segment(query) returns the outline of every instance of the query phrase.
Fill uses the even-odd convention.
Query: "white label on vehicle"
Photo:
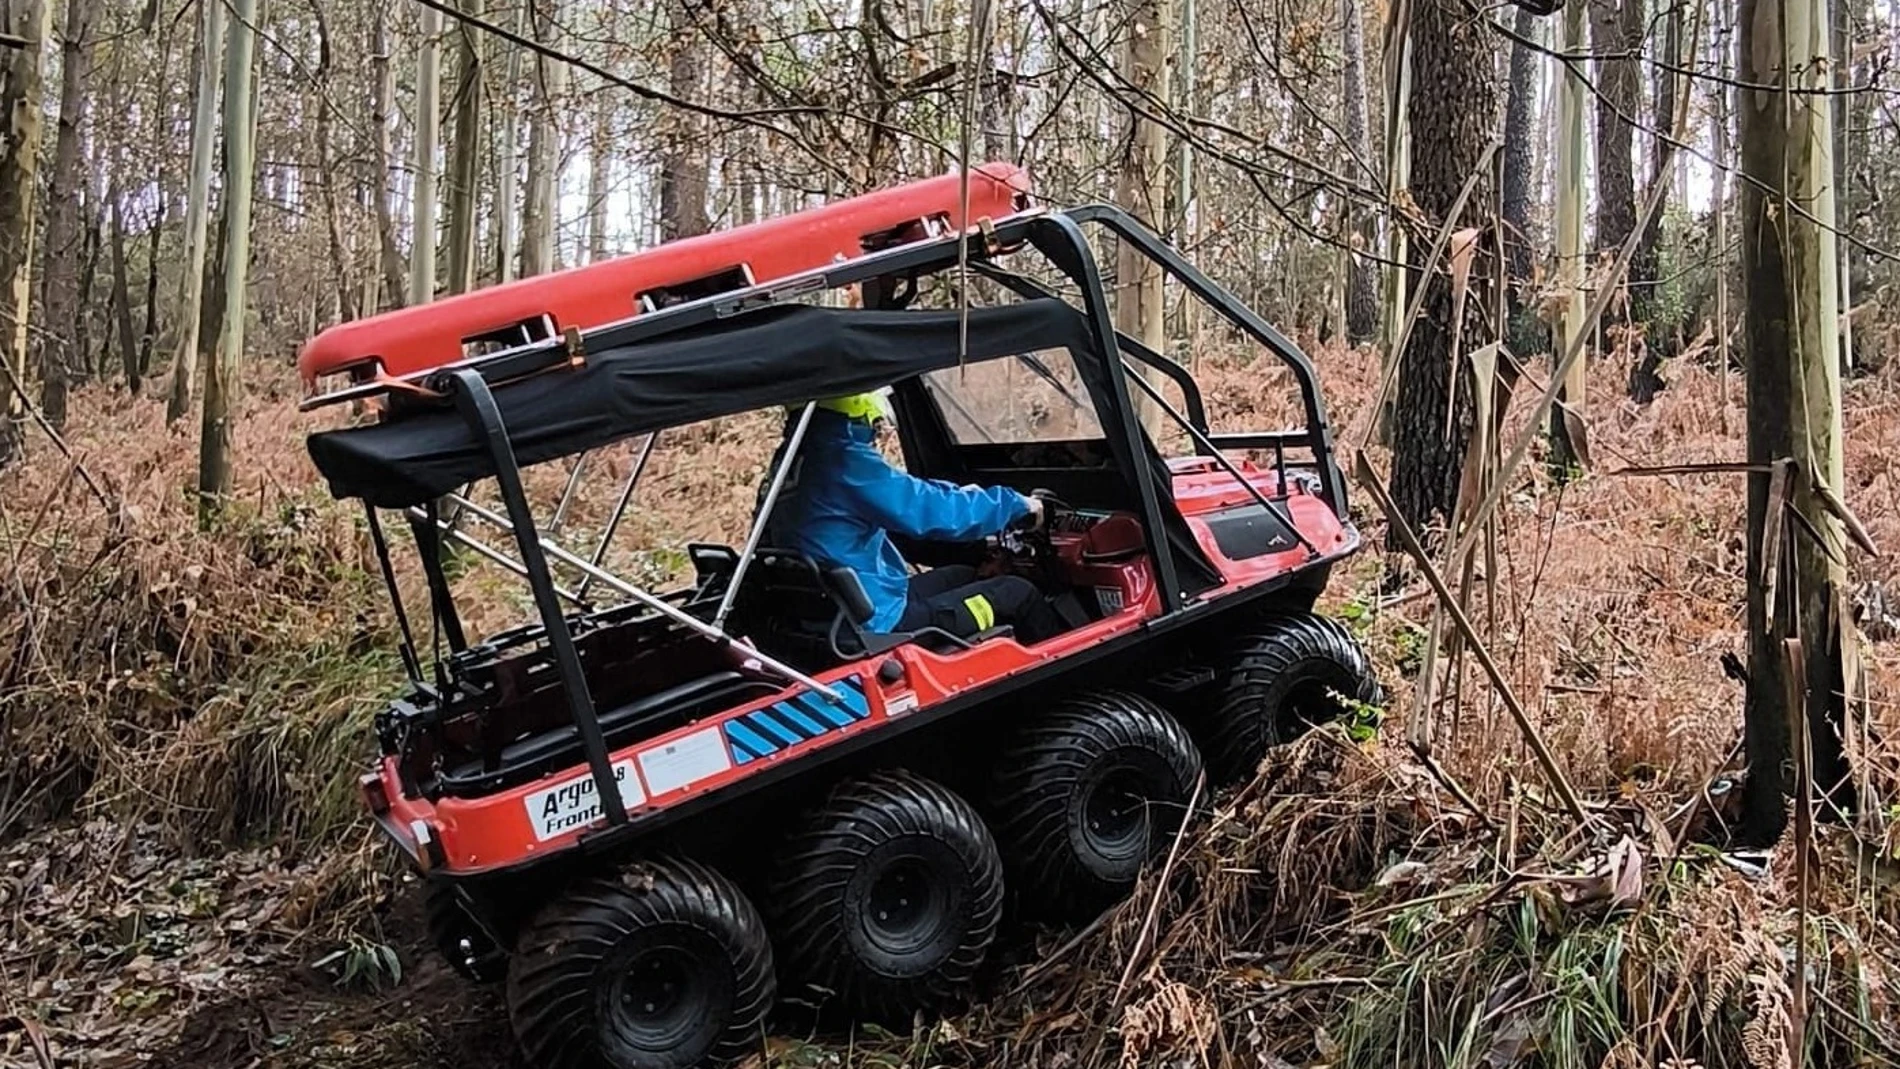
[[[575,777],[526,797],[524,802],[537,839],[543,841],[587,826],[602,816],[594,778],[590,773]],[[620,761],[612,766],[624,807],[632,808],[646,799],[631,761]]]
[[[1122,589],[1113,587],[1097,587],[1095,590],[1100,607],[1105,614],[1112,614],[1121,611],[1124,605]]]
[[[915,710],[918,704],[917,696],[913,693],[905,693],[888,698],[885,705],[885,714],[887,718],[893,718],[905,715]]]
[[[642,773],[649,788],[657,795],[676,790],[731,768],[731,759],[719,728],[715,727],[690,734],[666,744],[640,751],[637,755]]]

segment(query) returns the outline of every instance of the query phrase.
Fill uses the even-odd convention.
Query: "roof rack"
[[[1017,214],[1029,206],[1030,184],[1025,170],[1012,164],[992,162],[973,167],[967,183],[968,214],[963,213],[964,179],[955,173],[874,192],[758,223],[672,242],[612,260],[490,287],[332,327],[308,341],[298,359],[308,409],[411,387],[426,375],[531,346],[545,352],[547,342],[677,304],[802,274],[882,248]],[[348,385],[325,392],[323,381],[345,375]],[[578,348],[570,345],[570,359],[579,359]]]

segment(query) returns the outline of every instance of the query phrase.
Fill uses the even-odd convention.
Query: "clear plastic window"
[[[1077,373],[1071,353],[1058,348],[929,372],[924,381],[942,411],[951,435],[960,444],[1043,442],[1100,438],[1103,434],[1087,390]]]

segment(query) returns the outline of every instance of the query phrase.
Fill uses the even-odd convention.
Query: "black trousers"
[[[960,637],[971,637],[994,626],[1011,625],[1019,643],[1034,644],[1060,633],[1064,628],[1060,617],[1033,583],[1019,576],[1008,575],[978,580],[975,569],[965,565],[949,565],[914,575],[909,580],[907,604],[897,630],[913,630],[933,626]]]

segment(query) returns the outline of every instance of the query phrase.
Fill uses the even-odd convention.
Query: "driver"
[[[856,573],[874,609],[866,630],[887,633],[936,627],[965,639],[1000,625],[1011,625],[1019,642],[1033,644],[1063,631],[1062,620],[1030,580],[1010,574],[981,580],[970,566],[951,565],[914,575],[888,535],[943,541],[972,541],[1001,533],[1014,526],[1039,527],[1043,521],[1043,501],[1006,488],[961,487],[916,477],[895,468],[876,447],[880,436],[891,428],[893,417],[881,393],[867,393],[820,400],[772,521],[776,543],[802,552],[826,567],[848,567]]]

